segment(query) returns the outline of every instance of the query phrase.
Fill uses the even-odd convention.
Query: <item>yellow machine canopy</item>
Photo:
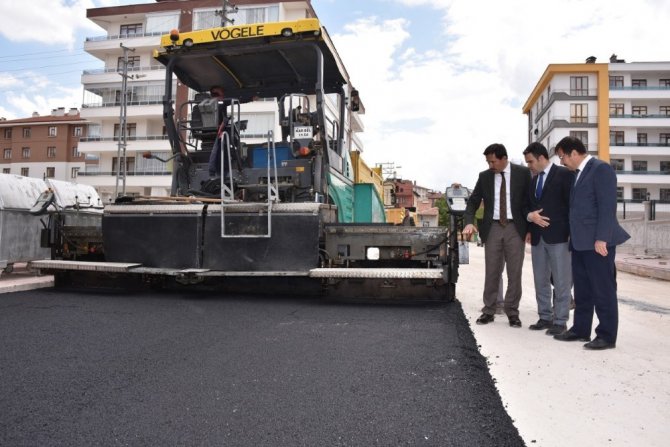
[[[161,39],[162,50],[153,53],[155,58],[169,68],[181,81],[192,89],[201,92],[206,91],[215,86],[222,86],[227,97],[239,98],[243,102],[254,97],[278,97],[287,93],[314,94],[320,74],[319,55],[323,56],[323,69],[322,80],[324,93],[339,93],[346,82],[347,75],[331,41],[317,19],[304,19],[299,21],[264,23],[208,29],[179,34],[176,30]]]

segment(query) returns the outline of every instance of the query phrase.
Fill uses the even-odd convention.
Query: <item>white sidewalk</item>
[[[527,248],[523,274],[524,293],[520,305],[521,329],[510,328],[505,315],[496,315],[496,322],[483,326],[476,325],[475,321],[481,313],[484,276],[484,249],[470,243],[470,265],[461,265],[457,293],[483,355],[488,359],[491,373],[496,381],[503,403],[527,445],[544,447],[572,445],[583,446],[670,446],[670,336],[670,282],[618,272],[619,300],[619,331],[616,349],[603,351],[586,351],[581,342],[559,342],[539,331],[529,331],[528,326],[537,320],[530,252]]]

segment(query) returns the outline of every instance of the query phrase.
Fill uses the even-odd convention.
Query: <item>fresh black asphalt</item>
[[[525,445],[505,410],[458,302],[440,305],[355,305],[292,298],[224,297],[180,294],[103,294],[43,290],[0,295],[0,446],[473,446],[521,446]]]

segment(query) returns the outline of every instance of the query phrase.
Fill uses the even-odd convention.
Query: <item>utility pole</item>
[[[380,167],[382,171],[382,177],[386,180],[390,178],[397,178],[397,170],[402,168],[402,166],[396,166],[394,162],[385,162],[381,163],[377,163],[375,167]]]
[[[233,13],[237,13],[239,8],[235,5],[233,5],[227,0],[222,0],[222,10],[216,10],[215,13],[216,15],[221,16],[221,27],[225,27],[228,24],[234,25],[235,19],[229,19],[227,14]]]
[[[132,77],[127,74],[128,70],[128,51],[134,52],[136,49],[125,47],[122,42],[120,46],[123,50],[123,66],[120,74],[122,78],[122,82],[120,104],[119,133],[117,151],[117,167],[115,193],[115,197],[119,198],[119,182],[122,178],[122,186],[121,195],[126,195],[126,177],[127,173],[126,158],[127,130],[127,92],[128,88],[127,83],[128,78]]]

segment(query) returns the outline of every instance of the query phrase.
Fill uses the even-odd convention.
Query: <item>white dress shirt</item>
[[[502,181],[502,176],[499,172],[494,175],[495,184],[494,187],[494,201],[493,220],[500,220],[500,192]],[[507,167],[503,171],[505,176],[506,186],[507,220],[512,221],[512,212],[510,190],[511,178],[511,165],[508,161]]]

